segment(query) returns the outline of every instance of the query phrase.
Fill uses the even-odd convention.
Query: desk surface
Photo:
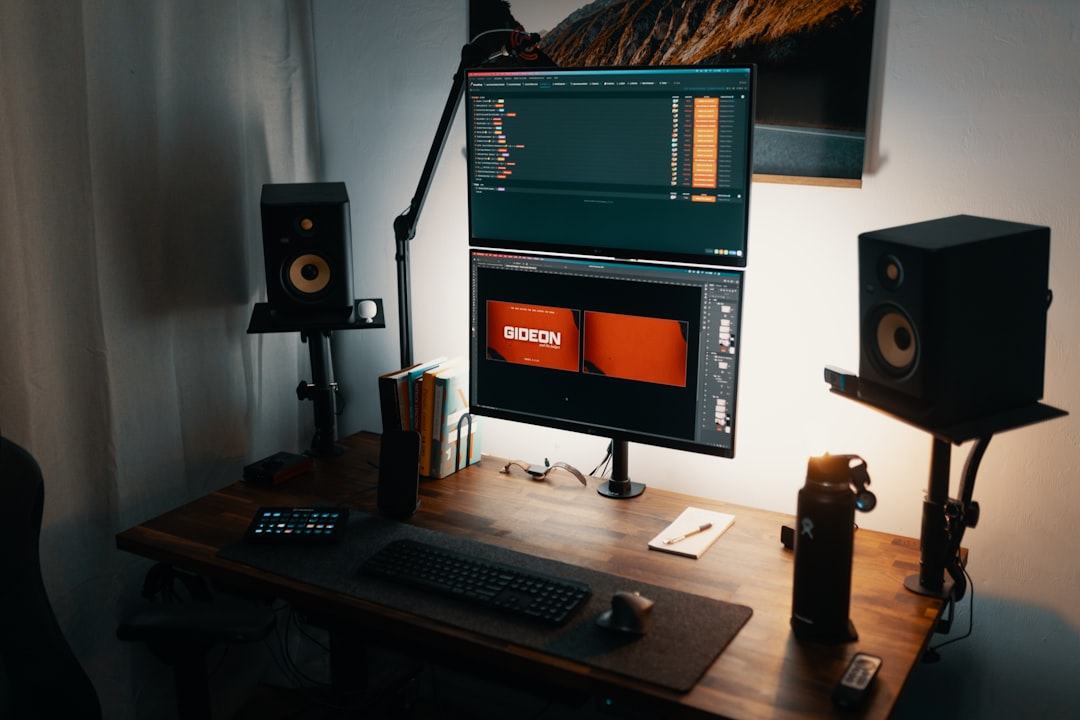
[[[853,717],[831,705],[831,690],[856,650],[884,657],[872,694],[857,717],[887,717],[928,641],[944,604],[940,601],[904,590],[903,578],[919,569],[919,541],[866,530],[856,532],[850,617],[860,637],[857,642],[831,646],[796,641],[789,628],[794,557],[779,544],[780,526],[794,522],[791,516],[649,488],[638,499],[606,499],[568,474],[555,472],[539,483],[519,473],[501,474],[502,460],[491,458],[445,479],[421,481],[421,507],[409,522],[418,526],[592,568],[635,580],[750,606],[755,613],[690,693],[682,694],[633,683],[625,678],[447,626],[391,608],[292,580],[218,557],[216,552],[241,540],[255,509],[265,505],[339,504],[374,513],[377,482],[378,435],[361,433],[342,440],[348,451],[340,457],[316,460],[314,471],[273,489],[238,482],[116,535],[118,549],[187,569],[253,591],[270,594],[351,625],[373,638],[458,664],[470,663],[525,677],[540,687],[547,685],[596,694],[668,717],[791,718]],[[698,560],[647,550],[647,542],[689,505],[734,513],[736,523]]]

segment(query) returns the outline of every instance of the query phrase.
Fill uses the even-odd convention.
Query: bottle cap
[[[848,455],[831,455],[827,452],[824,456],[808,458],[807,481],[820,486],[824,489],[839,491],[846,491],[850,490],[851,476],[849,464],[852,456]]]

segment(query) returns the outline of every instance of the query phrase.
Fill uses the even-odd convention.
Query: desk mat
[[[316,546],[235,544],[220,551],[219,556],[293,579],[403,610],[497,639],[680,692],[689,691],[752,615],[748,607],[636,581],[599,571],[555,561],[354,511],[345,534],[337,544]],[[553,628],[383,580],[358,574],[360,564],[386,543],[399,538],[410,538],[473,554],[479,558],[497,561],[588,583],[593,593],[564,626]],[[610,599],[617,590],[637,591],[655,601],[650,632],[640,637],[607,630],[596,625],[595,618],[610,606]]]

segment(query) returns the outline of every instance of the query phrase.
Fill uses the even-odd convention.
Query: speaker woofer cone
[[[326,259],[316,254],[309,253],[296,257],[287,267],[287,286],[301,297],[316,295],[326,289],[331,280],[331,273],[329,264]]]
[[[917,365],[919,353],[919,343],[917,334],[913,324],[907,314],[897,307],[886,304],[871,315],[870,337],[874,340],[871,356],[882,373],[894,378],[902,378],[911,374]]]

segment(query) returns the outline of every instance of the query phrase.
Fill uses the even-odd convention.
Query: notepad
[[[678,517],[648,543],[650,549],[694,558],[698,558],[734,523],[735,515],[693,507],[687,507]],[[686,535],[685,539],[669,544],[664,541]],[[711,527],[703,531],[696,532],[704,523],[711,523]]]

